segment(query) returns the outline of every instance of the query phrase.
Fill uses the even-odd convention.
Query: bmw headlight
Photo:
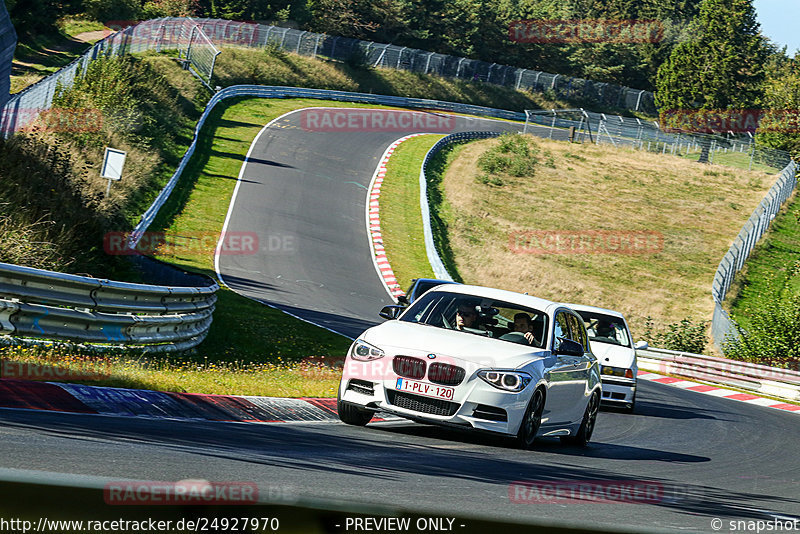
[[[351,352],[352,358],[359,361],[369,361],[378,359],[384,357],[385,355],[384,351],[360,339],[359,339],[354,342]]]
[[[516,392],[522,391],[532,379],[530,375],[524,372],[495,370],[482,370],[477,373],[480,378],[494,387],[507,391]]]

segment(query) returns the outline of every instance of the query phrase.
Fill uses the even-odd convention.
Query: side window
[[[571,334],[570,339],[581,344],[585,351],[588,350],[588,339],[583,321],[574,315],[568,313]]]
[[[560,312],[555,316],[554,329],[554,334],[553,349],[557,349],[560,345],[560,340],[557,338],[570,338],[570,330],[566,312]]]

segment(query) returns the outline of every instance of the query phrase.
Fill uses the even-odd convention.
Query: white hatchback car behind
[[[591,306],[567,304],[583,318],[587,331],[592,351],[599,361],[601,368],[602,392],[602,403],[623,408],[630,412],[634,411],[636,395],[638,366],[637,364],[636,349],[643,350],[647,348],[647,342],[640,342],[634,345],[630,331],[624,316],[616,311]]]

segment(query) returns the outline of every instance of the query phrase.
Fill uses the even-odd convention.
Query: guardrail
[[[793,401],[800,401],[800,371],[776,368],[763,365],[689,353],[651,348],[636,351],[639,368],[644,370],[690,378],[745,390]]]
[[[60,341],[67,340],[93,344],[130,345],[145,345],[150,352],[183,350],[196,346],[205,338],[211,323],[218,285],[213,281],[206,287],[186,287],[137,284],[62,273],[8,264],[0,262],[0,334],[20,338],[36,338]]]
[[[501,136],[500,132],[487,132],[462,132],[449,135],[442,138],[429,149],[424,158],[419,177],[420,197],[420,204],[423,221],[423,231],[427,257],[437,279],[451,281],[453,280],[446,268],[436,248],[431,222],[430,212],[427,191],[427,179],[426,172],[433,157],[440,151],[451,144],[460,143],[476,139],[483,139]]]

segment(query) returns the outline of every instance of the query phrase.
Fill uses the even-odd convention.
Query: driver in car
[[[532,345],[536,344],[536,339],[533,333],[533,323],[531,318],[527,313],[521,312],[514,315],[513,331],[518,332],[523,334],[528,343]]]
[[[468,303],[460,303],[458,306],[456,316],[456,329],[461,330],[468,329],[477,330],[477,324],[478,314],[475,306]]]

